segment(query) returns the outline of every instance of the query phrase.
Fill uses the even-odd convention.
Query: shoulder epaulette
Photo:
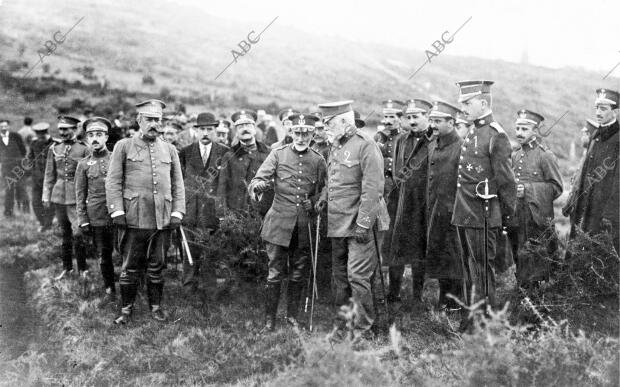
[[[499,123],[498,123],[494,121],[494,122],[489,123],[490,127],[494,128],[497,132],[501,133],[506,134],[506,133]]]

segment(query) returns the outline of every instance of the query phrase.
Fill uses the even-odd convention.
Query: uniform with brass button
[[[612,238],[616,253],[620,253],[620,206],[619,181],[620,173],[618,169],[619,159],[619,127],[618,118],[620,102],[620,95],[617,91],[599,88],[596,92],[595,107],[599,126],[592,134],[581,169],[573,205],[574,211],[571,226],[571,238],[576,237],[576,228],[593,235],[608,231]]]
[[[32,177],[32,204],[35,215],[40,224],[40,231],[44,231],[51,228],[54,215],[54,208],[44,208],[42,200],[42,196],[46,165],[48,152],[50,147],[59,143],[61,140],[54,139],[50,136],[48,131],[50,126],[48,122],[41,122],[34,125],[33,129],[37,135],[36,139],[31,143],[26,158],[28,165],[31,169]]]
[[[389,223],[383,195],[384,178],[383,159],[376,142],[356,127],[351,100],[318,105],[333,143],[328,164],[328,177],[327,186],[323,190],[318,207],[327,205],[328,219],[328,235],[332,242],[332,263],[334,299],[337,308],[352,300],[358,306],[359,316],[355,322],[355,328],[363,332],[371,328],[375,318],[374,305],[371,290],[372,279],[379,263],[374,241],[373,229],[377,224],[379,231],[384,231]],[[343,321],[338,321],[339,328]]]
[[[292,122],[291,130],[294,140],[298,136],[306,135],[304,146],[300,147],[294,142],[274,149],[263,163],[250,183],[248,189],[251,196],[262,191],[271,186],[275,192],[273,204],[265,216],[260,237],[265,241],[267,253],[269,257],[269,271],[266,288],[266,320],[273,328],[279,297],[281,284],[285,276],[287,265],[289,279],[287,289],[287,318],[292,324],[296,323],[302,289],[306,278],[310,248],[308,225],[312,223],[311,218],[314,214],[313,206],[325,184],[326,174],[326,164],[321,154],[309,147],[316,117],[311,115],[295,114],[289,117]]]
[[[247,190],[247,186],[258,170],[270,152],[270,148],[255,138],[256,132],[255,127],[256,113],[249,110],[243,110],[232,114],[231,119],[237,129],[237,136],[238,140],[224,156],[221,164],[222,168],[218,184],[219,196],[227,208],[237,211],[245,212],[251,210],[255,210],[263,215],[267,212],[273,199],[273,192],[269,191],[264,194],[260,202],[251,202]]]
[[[108,176],[105,183],[106,191],[107,209],[119,231],[119,245],[123,261],[120,278],[121,301],[122,305],[121,315],[114,321],[120,325],[128,322],[133,311],[133,305],[140,280],[146,269],[147,295],[152,317],[162,322],[166,317],[161,307],[163,293],[164,279],[162,274],[165,264],[165,253],[170,240],[170,231],[179,227],[185,211],[185,192],[179,158],[175,147],[160,138],[159,133],[164,103],[157,100],[148,100],[136,105],[138,113],[137,120],[140,126],[140,135],[132,138],[123,139],[116,144],[112,154]]]
[[[387,197],[388,193],[392,191],[394,183],[393,179],[394,167],[394,163],[393,156],[396,140],[401,132],[400,123],[400,118],[403,114],[403,102],[395,100],[382,101],[383,107],[382,111],[384,116],[395,117],[395,119],[386,121],[384,129],[379,131],[375,134],[374,139],[378,145],[384,160],[384,176],[385,180],[384,189],[384,197]]]
[[[76,172],[75,189],[78,223],[82,229],[90,231],[95,249],[96,257],[99,262],[107,298],[113,298],[116,292],[114,282],[114,268],[112,260],[113,242],[113,230],[106,203],[105,181],[109,169],[110,153],[106,147],[107,135],[112,127],[111,122],[103,117],[92,117],[83,123],[87,142],[90,134],[98,132],[106,134],[100,145],[100,149],[92,149],[92,154],[79,161]]]
[[[517,186],[517,205],[515,215],[509,224],[508,231],[517,268],[517,276],[520,286],[526,286],[532,282],[548,279],[550,267],[547,260],[535,259],[526,255],[519,256],[519,249],[523,247],[528,240],[535,244],[546,246],[546,251],[551,257],[557,249],[557,237],[553,223],[554,215],[553,201],[559,197],[563,190],[562,179],[556,157],[545,145],[541,144],[538,132],[544,120],[543,116],[530,110],[522,109],[517,113],[516,128],[517,138],[521,144],[519,148],[512,153],[512,165]]]
[[[79,119],[68,116],[58,116],[58,128],[64,135],[62,143],[51,146],[48,152],[42,195],[42,200],[45,206],[54,205],[56,217],[62,230],[62,247],[63,273],[60,277],[72,271],[73,241],[73,234],[78,231],[78,224],[76,212],[76,200],[75,173],[79,161],[90,154],[87,146],[76,139],[75,134],[77,130]],[[87,270],[85,254],[76,254],[78,270],[82,272]]]
[[[499,229],[514,212],[516,200],[516,184],[511,165],[511,145],[503,128],[495,121],[491,109],[491,89],[492,81],[465,81],[457,83],[460,89],[459,101],[468,119],[473,119],[473,126],[468,133],[462,146],[459,158],[456,195],[452,220],[452,224],[457,227],[463,254],[462,260],[465,268],[468,298],[472,295],[472,288],[475,284],[476,299],[484,297],[484,266],[485,247],[490,264],[487,271],[489,295],[489,301],[494,304],[496,243]],[[488,235],[486,248],[484,243],[485,201],[476,196],[476,186],[488,178],[489,194],[497,194],[496,198],[490,199],[488,213]],[[475,301],[469,298],[470,305]],[[470,116],[474,111],[477,116]],[[467,320],[465,326],[472,322]]]

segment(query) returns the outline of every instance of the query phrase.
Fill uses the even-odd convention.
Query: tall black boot
[[[269,331],[273,331],[275,328],[275,323],[277,311],[280,292],[281,283],[267,283],[265,287],[265,328]]]
[[[400,296],[400,290],[401,288],[404,269],[399,266],[389,267],[388,275],[389,279],[389,288],[387,298],[388,303],[402,302]]]
[[[153,318],[159,321],[165,321],[166,318],[161,307],[161,303],[163,294],[163,283],[157,283],[147,282],[147,294],[150,308],[151,312]]]
[[[137,284],[120,284],[121,304],[121,313],[114,321],[115,324],[127,324],[130,320],[133,311],[134,303],[137,292]]]
[[[297,318],[301,299],[301,295],[303,286],[302,282],[293,281],[289,281],[287,291],[287,323],[295,327],[299,327],[299,323]]]
[[[412,288],[413,298],[412,300],[414,304],[417,303],[422,302],[423,289],[424,285],[424,272],[417,271],[412,273]]]

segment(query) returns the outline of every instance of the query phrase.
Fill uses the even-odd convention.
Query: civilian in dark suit
[[[183,148],[179,154],[186,192],[186,213],[182,223],[187,229],[186,234],[194,263],[191,267],[185,255],[183,263],[183,285],[189,287],[194,291],[198,286],[198,276],[201,264],[200,256],[203,252],[205,239],[219,227],[219,219],[216,213],[216,209],[220,204],[220,200],[216,197],[220,170],[225,153],[230,149],[217,141],[216,128],[219,122],[212,113],[200,113],[194,126],[198,141]],[[207,269],[208,286],[215,287],[215,274],[210,265]]]
[[[20,179],[24,177],[25,169],[20,165],[26,153],[26,149],[23,141],[21,137],[18,133],[9,131],[10,125],[10,121],[3,119],[0,122],[0,155],[1,173],[6,185],[5,196],[5,204],[4,215],[8,217],[12,217],[17,185]]]

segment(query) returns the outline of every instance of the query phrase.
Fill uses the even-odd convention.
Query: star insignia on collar
[[[473,169],[473,165],[470,163],[468,163],[466,167],[468,171],[471,171]]]
[[[481,173],[484,171],[484,168],[479,165],[480,166],[478,166],[475,168],[476,172],[480,174]]]

